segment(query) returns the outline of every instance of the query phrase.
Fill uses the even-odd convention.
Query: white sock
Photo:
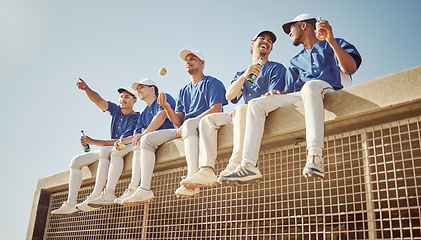
[[[191,177],[193,175],[198,171],[198,167],[199,163],[198,164],[199,158],[199,136],[190,135],[185,138],[184,137],[184,142],[185,152],[188,170],[187,174],[187,178]]]
[[[141,153],[140,155],[141,150],[139,149],[140,150],[135,150],[133,151],[132,168],[132,175],[130,185],[129,183],[129,188],[138,187],[140,182],[141,172],[140,159]]]
[[[105,184],[107,179],[109,166],[110,164],[110,160],[105,158],[101,158],[100,160],[99,158],[99,162],[97,170],[95,185],[93,190],[91,194],[94,198],[99,197],[104,188]]]
[[[140,187],[146,190],[150,190],[152,177],[153,172],[155,164],[155,152],[149,151],[150,150],[141,149],[140,156],[140,163],[141,167],[140,168],[141,172],[140,177],[141,175],[141,180]]]
[[[71,204],[75,204],[77,203],[77,199],[78,193],[79,192],[82,181],[82,170],[80,169],[70,169],[69,182],[69,191],[68,198],[67,202]]]
[[[124,167],[124,162],[123,158],[115,157],[116,158],[111,158],[109,170],[108,175],[108,179],[106,187],[107,190],[114,190],[117,184],[121,174]]]
[[[320,156],[322,156],[322,148],[317,146],[311,146],[313,147],[309,147],[308,150],[309,153],[314,151]]]
[[[257,167],[257,161],[252,160],[248,159],[242,159],[242,163],[241,161],[242,166],[244,166],[248,163],[249,163],[253,166]]]

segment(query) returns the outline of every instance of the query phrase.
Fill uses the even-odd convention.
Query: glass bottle
[[[327,31],[324,29],[318,29],[317,33],[317,37],[319,41],[325,40],[327,37]],[[318,21],[322,20],[321,16],[320,18],[319,16]]]
[[[89,144],[86,143],[84,144],[83,145],[84,152],[89,152],[90,150],[90,148]],[[81,136],[85,136],[84,132],[85,131],[81,130]]]
[[[256,75],[252,74],[250,74],[247,79],[247,81],[251,84],[253,84],[255,81],[257,77]],[[260,57],[257,63],[260,67],[261,66],[263,59],[264,58]]]

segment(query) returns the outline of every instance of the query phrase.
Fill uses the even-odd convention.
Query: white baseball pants
[[[249,163],[256,165],[258,158],[262,136],[263,136],[265,119],[267,115],[278,108],[294,104],[300,101],[303,101],[305,114],[306,134],[306,138],[307,148],[316,147],[323,148],[324,136],[324,112],[323,99],[325,94],[334,91],[330,84],[321,80],[313,80],[304,84],[300,92],[280,95],[262,97],[254,99],[249,102],[246,120],[242,165]]]

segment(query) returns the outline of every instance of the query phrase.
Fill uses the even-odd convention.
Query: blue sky
[[[188,1],[184,0],[174,1],[120,1],[0,0],[0,78],[2,89],[0,99],[3,105],[0,129],[3,136],[0,140],[2,189],[0,226],[2,235],[6,239],[21,239],[25,237],[34,193],[38,179],[67,170],[71,158],[83,151],[79,143],[80,130],[84,129],[86,134],[95,138],[109,139],[109,120],[75,85],[78,78],[82,78],[105,99],[118,102],[117,89],[146,77],[152,78],[160,89],[176,97],[178,90],[190,81],[178,53],[185,48],[203,51],[207,59],[205,73],[221,80],[227,88],[236,72],[244,69],[252,63],[249,51],[251,38],[261,30],[271,30],[277,35],[278,39],[270,56],[271,60],[279,62],[287,66],[290,59],[301,50],[302,46],[294,47],[281,28],[282,24],[305,12],[328,20],[332,26],[335,37],[342,37],[356,46],[363,58],[362,65],[354,76],[354,85],[420,65],[421,61],[421,48],[419,44],[421,37],[421,0],[412,0],[294,1],[275,0],[259,1]],[[137,102],[134,109],[141,111],[146,105],[142,102]],[[164,66],[168,72],[166,76],[160,76],[157,71]],[[225,111],[233,109],[232,103]]]

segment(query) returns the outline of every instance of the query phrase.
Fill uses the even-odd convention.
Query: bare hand
[[[268,96],[279,95],[282,93],[278,90],[272,90],[262,95],[262,97]]]
[[[177,129],[176,136],[176,138],[181,138],[182,136],[182,125],[181,127]]]
[[[76,84],[78,88],[78,89],[83,90],[87,90],[88,88],[87,84],[86,83],[83,79],[79,78],[79,82],[76,83]]]
[[[118,139],[118,140],[114,142],[114,148],[115,146],[116,150],[120,151],[124,148],[120,148],[120,146],[119,146],[121,142],[122,144],[122,139]]]
[[[165,94],[162,92],[161,91],[158,97],[157,103],[165,109],[169,108],[170,107],[171,107],[169,103],[167,102],[166,98],[166,94]]]
[[[132,144],[134,146],[136,146],[140,140],[143,135],[144,134],[138,133],[137,133],[133,135]]]

